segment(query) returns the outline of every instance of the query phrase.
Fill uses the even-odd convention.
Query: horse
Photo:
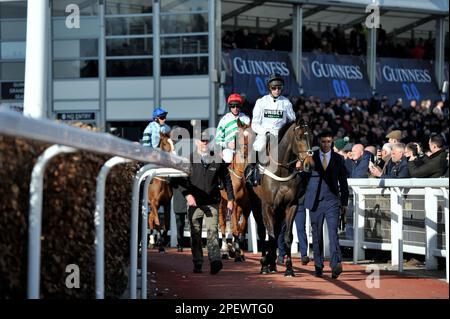
[[[236,148],[232,161],[228,168],[232,182],[235,201],[235,206],[231,216],[232,232],[234,244],[233,246],[227,244],[226,235],[227,201],[227,193],[225,189],[221,189],[221,200],[219,206],[219,224],[222,236],[222,258],[227,259],[228,255],[235,258],[235,262],[241,262],[245,260],[243,249],[241,249],[244,241],[248,218],[251,211],[251,207],[246,186],[246,182],[244,176],[244,170],[248,162],[248,131],[245,131],[250,125],[244,125],[238,118],[237,122],[238,126],[238,133],[235,140]]]
[[[150,235],[149,245],[153,245],[154,239],[153,234],[156,229],[158,239],[156,243],[160,252],[164,252],[164,245],[167,241],[167,232],[170,227],[170,206],[173,193],[171,186],[166,179],[159,177],[154,177],[149,186],[148,191],[148,201],[150,209],[148,220],[151,236]],[[174,145],[168,134],[160,133],[160,142],[158,146],[162,151],[170,152],[174,152]],[[161,227],[158,212],[160,206],[163,206],[164,214],[164,224],[161,232]]]
[[[293,238],[292,229],[297,207],[298,199],[303,196],[306,189],[304,181],[294,165],[300,160],[302,170],[307,173],[314,164],[312,157],[313,153],[311,148],[312,138],[309,126],[299,117],[295,122],[287,123],[280,131],[278,137],[278,158],[274,159],[275,151],[269,148],[271,143],[267,143],[266,153],[268,160],[265,166],[257,165],[261,172],[261,184],[254,187],[248,186],[249,193],[253,211],[261,210],[265,227],[269,237],[269,243],[263,242],[262,257],[260,261],[261,265],[261,274],[276,272],[276,259],[277,239],[280,232],[283,217],[286,223],[285,242],[287,254],[285,276],[291,277],[295,276],[292,268],[291,247]]]

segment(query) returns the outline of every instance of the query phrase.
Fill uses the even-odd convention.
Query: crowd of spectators
[[[335,137],[335,151],[340,153],[346,160],[346,167],[349,178],[365,178],[370,177],[381,178],[430,177],[448,176],[448,156],[449,134],[448,119],[449,109],[448,102],[438,101],[433,105],[430,100],[425,100],[418,103],[412,100],[409,107],[403,107],[397,102],[392,105],[386,97],[380,99],[374,98],[370,100],[358,100],[354,98],[342,99],[335,99],[325,102],[313,97],[306,98],[301,97],[294,100],[294,107],[311,126],[314,136],[325,129],[329,129]],[[314,139],[313,144],[318,146],[318,141]]]
[[[368,36],[368,32],[366,28],[363,24],[355,24],[347,35],[339,26],[332,27],[327,25],[322,32],[313,30],[311,27],[303,26],[302,47],[303,52],[308,52],[347,55],[366,55],[367,51]],[[248,28],[245,28],[234,31],[224,31],[222,39],[222,46],[224,50],[228,50],[236,48],[245,49],[273,50],[278,51],[292,51],[292,32],[288,30],[283,30],[267,34],[262,34],[252,33]],[[433,60],[435,49],[435,39],[431,37],[427,39],[420,38],[414,39],[402,39],[388,36],[381,24],[377,31],[377,56],[382,57],[412,58],[416,59]],[[445,50],[445,59],[448,60],[448,50]]]

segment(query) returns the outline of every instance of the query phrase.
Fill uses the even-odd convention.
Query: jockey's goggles
[[[162,115],[158,117],[160,120],[165,120],[166,118],[166,116],[164,115]]]
[[[272,85],[274,86],[270,86],[270,90],[276,91],[274,90],[281,90],[279,91],[283,90],[284,87],[281,85]]]
[[[230,103],[229,106],[229,108],[240,108],[241,106],[241,104],[239,103]]]

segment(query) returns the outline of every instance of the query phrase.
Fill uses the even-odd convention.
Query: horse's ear
[[[305,121],[301,115],[299,114],[297,114],[296,123],[298,126],[302,126],[306,125]]]

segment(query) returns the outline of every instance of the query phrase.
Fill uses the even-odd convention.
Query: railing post
[[[131,222],[130,245],[130,276],[129,280],[130,294],[130,299],[136,299],[136,295],[137,291],[136,289],[137,277],[137,251],[138,231],[139,199],[139,194],[140,184],[145,176],[144,176],[147,171],[153,168],[155,168],[155,164],[147,164],[140,169],[136,174],[133,181],[132,194]]]
[[[438,236],[437,227],[438,222],[437,217],[437,198],[434,193],[433,189],[430,187],[425,187],[425,220],[426,242],[426,269],[437,269],[437,259],[432,252],[437,248],[437,234]]]
[[[123,163],[131,162],[131,160],[116,156],[107,161],[102,167],[97,177],[96,196],[96,209],[94,215],[95,233],[96,231],[94,246],[95,244],[96,260],[96,267],[95,271],[96,285],[95,289],[96,293],[96,299],[104,299],[104,213],[105,191],[106,182],[107,176],[113,166]]]
[[[396,187],[392,187],[390,195],[391,225],[391,266],[398,266],[399,271],[402,271],[403,263],[403,258],[401,252],[402,248],[401,245],[403,238],[403,230],[402,226],[403,220],[403,211],[402,198],[401,191]]]
[[[30,185],[29,212],[28,248],[28,273],[27,296],[30,299],[39,299],[40,293],[40,265],[41,243],[42,210],[43,198],[43,184],[46,166],[51,159],[60,154],[77,152],[77,150],[73,148],[59,145],[52,145],[43,152],[38,158],[32,170]]]
[[[352,186],[354,207],[353,228],[354,233],[353,236],[353,263],[356,264],[360,260],[365,258],[365,254],[364,250],[362,246],[362,242],[364,241],[364,215],[365,205],[363,196],[361,193],[361,187]]]
[[[446,248],[445,246],[446,252],[446,282],[449,283],[449,195],[448,190],[444,187],[442,187],[441,190],[443,193],[445,204],[444,210],[445,226],[445,232],[446,236],[445,240]]]
[[[249,251],[253,251],[254,254],[258,254],[257,237],[256,222],[252,211],[249,217],[248,237],[248,243]],[[259,240],[263,240],[265,239],[261,239]]]

